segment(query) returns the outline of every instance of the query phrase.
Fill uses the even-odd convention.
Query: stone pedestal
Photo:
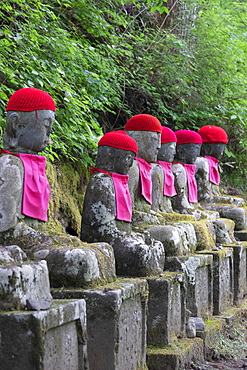
[[[181,273],[166,272],[161,277],[147,278],[149,289],[149,291],[147,325],[147,341],[148,345],[159,346],[159,347],[167,345],[176,337],[183,337],[185,334],[185,298],[184,275]]]
[[[236,305],[240,305],[245,298],[247,293],[247,243],[240,243],[236,245],[228,245],[233,249],[234,273],[234,304]]]
[[[213,257],[209,255],[202,255],[196,254],[196,255],[185,257],[167,257],[166,259],[165,270],[170,271],[180,271],[184,273],[186,290],[186,308],[190,311],[192,316],[206,318],[208,318],[213,312]]]
[[[55,301],[51,309],[44,311],[0,312],[0,318],[1,350],[0,354],[1,358],[1,370],[18,370],[22,369],[29,370],[39,369],[66,370],[88,370],[86,331],[86,305],[84,300],[78,300],[76,301]]]
[[[198,253],[211,254],[213,257],[213,314],[218,315],[224,312],[228,308],[232,306],[234,301],[234,281],[233,248],[225,247],[217,251],[208,251],[200,252]]]
[[[57,298],[82,298],[86,299],[87,309],[88,353],[90,369],[97,370],[103,370],[146,369],[146,310],[148,294],[148,290],[147,281],[135,279],[127,280],[123,279],[122,282],[106,285],[104,289],[100,290],[53,290],[53,296]]]
[[[44,260],[35,263],[27,260],[23,261],[24,254],[18,246],[11,246],[4,248],[0,248],[0,310],[8,311],[9,310],[21,310],[26,308],[27,300],[31,300],[39,302],[43,301],[48,303],[51,302],[50,285],[47,264]],[[11,254],[14,247],[15,249],[14,255],[18,253],[18,257],[11,257]]]

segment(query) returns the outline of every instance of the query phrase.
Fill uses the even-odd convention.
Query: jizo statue
[[[201,148],[202,140],[200,135],[194,131],[188,130],[180,130],[175,132],[177,139],[176,153],[173,164],[173,172],[175,179],[175,188],[177,193],[172,199],[173,208],[175,212],[187,214],[193,214],[194,210],[193,203],[198,203],[197,190],[197,185],[195,177],[195,172],[196,168],[195,163],[196,159],[200,153]]]
[[[161,185],[158,181],[157,170],[162,177],[162,169],[156,164],[158,152],[161,146],[161,137],[162,127],[160,121],[154,116],[147,114],[139,114],[130,118],[125,125],[125,132],[137,142],[138,146],[138,153],[129,172],[129,186],[134,209],[140,211],[149,212],[151,209],[155,211],[159,210],[160,198],[161,194],[160,189]]]
[[[128,172],[138,151],[138,146],[134,139],[129,136],[123,131],[114,131],[106,134],[101,138],[98,144],[98,150],[96,164],[92,169],[92,175],[85,194],[82,216],[81,236],[81,240],[91,243],[95,242],[104,241],[110,244],[113,248],[116,261],[117,275],[142,276],[155,274],[162,270],[164,263],[164,250],[161,243],[153,240],[147,234],[135,233],[131,231],[132,211],[132,203],[128,185],[129,176]]]
[[[177,194],[174,184],[174,176],[172,170],[172,163],[174,159],[176,152],[176,148],[177,138],[174,132],[169,128],[164,126],[162,127],[161,142],[161,147],[158,152],[157,163],[162,167],[163,171],[164,180],[163,191],[163,202],[161,202],[160,209],[162,211],[170,213],[173,211],[171,203],[171,198]]]
[[[0,232],[5,231],[15,226],[19,220],[26,218],[42,220],[47,222],[47,213],[49,198],[49,185],[45,174],[46,162],[46,158],[37,154],[45,149],[48,144],[53,121],[54,121],[56,108],[55,103],[49,94],[41,90],[34,88],[23,88],[15,92],[10,98],[6,108],[7,113],[6,128],[3,138],[4,149],[0,153]]]
[[[207,125],[200,128],[198,132],[202,139],[201,156],[196,159],[196,177],[198,189],[198,199],[203,207],[206,209],[219,212],[221,217],[230,219],[234,221],[236,230],[243,230],[247,225],[247,218],[246,209],[243,207],[244,203],[244,199],[225,195],[221,195],[219,186],[220,184],[220,175],[218,165],[225,150],[228,139],[226,131],[220,127],[212,125]]]

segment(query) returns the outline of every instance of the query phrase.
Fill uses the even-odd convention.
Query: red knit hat
[[[200,135],[197,132],[189,130],[179,130],[175,132],[175,134],[177,138],[177,145],[182,144],[189,143],[202,144],[202,139]]]
[[[162,127],[160,121],[155,117],[151,115],[147,114],[137,114],[139,115],[132,116],[127,122],[124,129],[126,130],[133,131],[152,131],[161,133],[162,131]]]
[[[175,134],[170,128],[163,126],[162,126],[161,143],[177,142],[177,138]]]
[[[23,88],[16,91],[10,98],[5,111],[27,111],[44,110],[42,109],[56,111],[56,107],[54,101],[49,94],[39,89],[31,87]]]
[[[204,125],[206,126],[201,127],[198,132],[202,138],[203,143],[228,143],[228,137],[226,131],[222,128],[218,126],[208,125]]]
[[[102,146],[104,145],[128,151],[132,151],[137,155],[138,151],[138,147],[136,141],[132,138],[126,134],[127,133],[121,130],[120,130],[118,131],[114,131],[106,133],[100,140],[98,144],[98,146]]]

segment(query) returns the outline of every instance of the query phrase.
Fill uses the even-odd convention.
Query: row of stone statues
[[[202,220],[214,220],[214,226],[216,247],[221,239],[225,243],[232,241],[231,227],[220,218],[226,218],[234,221],[235,228],[239,230],[246,227],[246,212],[241,198],[227,197],[221,196],[219,190],[220,179],[218,164],[225,149],[228,139],[226,132],[220,127],[207,125],[202,127],[199,131],[181,130],[174,132],[167,127],[162,126],[157,118],[148,114],[139,114],[130,118],[122,130],[107,133],[99,141],[95,167],[91,169],[92,175],[86,191],[82,215],[81,234],[80,239],[86,243],[107,242],[113,247],[118,275],[143,276],[155,274],[163,270],[166,253],[181,254],[181,248],[176,245],[182,245],[183,254],[193,252],[196,248],[187,235],[189,230],[190,237],[194,236],[198,239],[197,227],[194,222]],[[4,149],[0,153],[0,233],[5,233],[21,221],[31,226],[33,220],[47,221],[47,212],[49,201],[49,186],[45,174],[46,158],[37,154],[47,146],[56,108],[53,99],[44,91],[33,88],[25,88],[17,91],[11,96],[6,109],[7,113],[6,129],[3,137]],[[219,226],[222,234],[222,224],[227,237],[219,238]],[[211,235],[212,224],[205,222],[206,227]],[[168,222],[168,215],[173,215],[173,220]],[[184,220],[192,222],[185,225]]]

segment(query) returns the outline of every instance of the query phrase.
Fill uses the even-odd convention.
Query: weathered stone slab
[[[183,337],[185,334],[185,323],[186,319],[185,314],[185,296],[184,277],[182,273],[168,272],[159,277],[147,278],[149,290],[147,326],[147,342],[149,345],[160,346],[168,345],[175,337]]]
[[[243,231],[236,231],[235,230],[234,235],[236,239],[236,240],[241,241],[247,241],[247,231],[241,230]]]
[[[106,285],[104,289],[100,290],[53,290],[53,296],[57,298],[83,298],[86,300],[87,310],[88,353],[90,369],[97,370],[101,370],[146,369],[146,314],[148,291],[148,286],[146,280],[134,279],[128,280],[123,279],[118,283]]]
[[[209,252],[205,251],[199,252],[205,254],[210,253],[213,257],[213,314],[218,315],[224,312],[228,308],[232,306],[234,301],[234,275],[233,252],[233,248],[225,247],[217,251],[213,251]]]
[[[234,304],[239,306],[246,296],[247,290],[247,243],[240,243],[236,245],[229,245],[233,250],[234,273]]]
[[[197,255],[182,257],[166,257],[165,271],[179,271],[183,272],[185,277],[186,295],[186,308],[190,311],[192,316],[199,317],[208,318],[208,316],[212,315],[213,309],[213,294],[212,296],[213,288],[213,257],[209,255],[205,255],[195,254]]]
[[[53,307],[46,311],[27,312],[14,312],[16,313],[4,312],[0,313],[1,353],[1,370],[16,370],[23,369],[27,370],[42,369],[47,369],[59,370],[63,369],[78,370],[88,370],[86,331],[86,305],[84,300],[79,300],[75,301],[65,301],[61,302],[57,301],[53,303]]]
[[[189,339],[179,341],[170,346],[166,348],[151,348],[147,350],[147,362],[148,370],[180,370],[184,369],[189,368],[192,363],[204,363],[204,349],[203,340],[199,338],[194,338],[193,340]]]
[[[25,309],[27,300],[30,299],[38,301],[46,301],[50,302],[52,298],[50,292],[50,285],[47,265],[46,261],[43,260],[35,263],[28,262],[18,265],[8,264],[0,265],[0,310],[14,310]]]
[[[111,246],[106,243],[100,243],[88,244],[84,243],[84,247],[72,248],[61,247],[59,248],[52,247],[39,250],[34,253],[35,260],[44,259],[47,261],[49,272],[51,287],[87,287],[108,282],[112,282],[116,277],[114,252]]]

